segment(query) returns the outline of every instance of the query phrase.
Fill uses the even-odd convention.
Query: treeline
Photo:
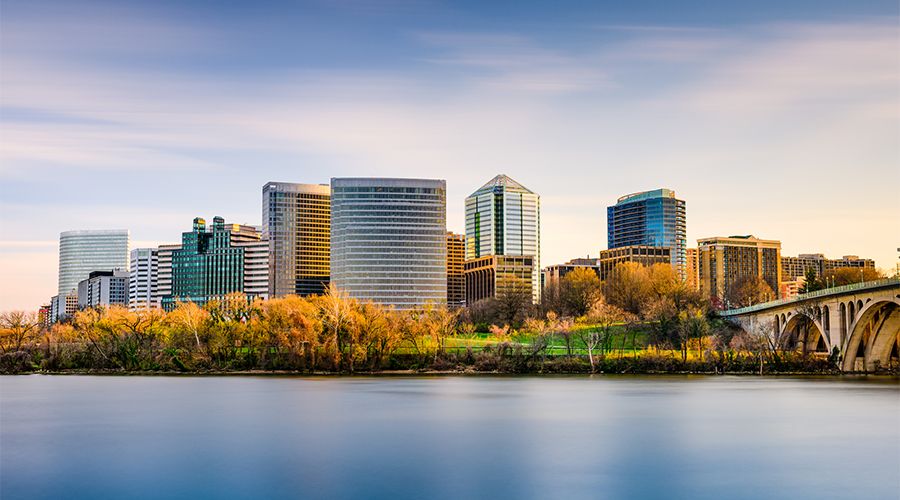
[[[41,328],[35,315],[17,312],[0,314],[0,372],[92,370],[189,372],[267,370],[345,373],[416,369],[519,372],[693,372],[827,371],[835,369],[831,361],[787,352],[782,344],[772,342],[763,332],[751,333],[736,330],[715,316],[707,301],[680,281],[669,265],[644,266],[621,263],[602,284],[591,270],[577,269],[558,282],[546,284],[541,305],[532,305],[530,289],[506,293],[458,311],[436,306],[414,311],[400,311],[353,299],[332,286],[323,296],[304,298],[294,296],[250,302],[240,293],[199,306],[184,302],[168,313],[158,310],[131,311],[118,307],[84,310],[48,329]]]

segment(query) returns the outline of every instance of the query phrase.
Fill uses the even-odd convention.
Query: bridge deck
[[[896,286],[900,287],[900,278],[889,278],[884,279],[839,286],[824,289],[799,295],[790,299],[780,299],[773,301],[766,302],[746,307],[721,311],[718,315],[727,317],[740,315],[772,308],[816,298],[850,293]]]

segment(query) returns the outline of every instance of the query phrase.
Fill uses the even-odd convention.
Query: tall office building
[[[466,261],[493,255],[520,256],[530,256],[534,267],[531,278],[532,298],[535,303],[539,302],[541,289],[540,268],[540,196],[503,174],[496,176],[487,183],[466,198]]]
[[[181,244],[165,244],[159,246],[157,250],[157,301],[161,307],[161,298],[172,294],[172,256],[174,251],[181,249]]]
[[[77,290],[78,309],[93,307],[128,306],[129,272],[124,270],[108,271],[94,271],[90,273],[88,278],[79,282]]]
[[[60,232],[59,249],[59,259],[58,294],[64,296],[72,290],[76,290],[79,282],[87,278],[91,272],[95,271],[119,269],[126,270],[128,265],[129,251],[129,234],[127,230],[80,230]]]
[[[447,301],[448,307],[455,308],[463,307],[465,304],[465,278],[464,273],[465,251],[465,239],[464,235],[447,232]]]
[[[158,250],[154,248],[138,248],[131,250],[130,256],[128,301],[129,308],[133,310],[151,309],[160,307],[158,292]]]
[[[781,245],[780,241],[759,239],[752,236],[713,237],[698,240],[700,288],[704,296],[713,297],[723,301],[731,287],[750,277],[761,277],[778,296],[781,287],[782,277],[781,257],[780,253]]]
[[[278,297],[293,294],[304,296],[322,293],[329,282],[330,270],[330,189],[328,185],[269,182],[263,186],[263,205],[262,209],[263,237],[269,241],[269,296]]]
[[[686,277],[687,242],[686,237],[686,207],[684,201],[676,198],[674,190],[662,189],[635,193],[620,197],[615,205],[608,207],[607,212],[608,234],[608,248],[612,249],[620,247],[636,245],[658,247],[667,247],[671,249],[671,263],[683,281]]]
[[[447,304],[446,184],[444,180],[369,178],[332,178],[331,186],[331,280],[339,289],[360,300],[370,301],[403,309],[415,309],[428,303]]]
[[[162,305],[165,310],[172,310],[179,301],[190,301],[202,306],[211,300],[223,298],[230,293],[239,292],[245,293],[250,298],[265,298],[268,291],[268,260],[259,261],[268,253],[268,244],[261,241],[259,230],[254,227],[235,224],[226,224],[222,217],[214,217],[212,227],[207,229],[205,219],[194,218],[192,231],[183,233],[181,247],[171,251],[171,293],[161,297]]]

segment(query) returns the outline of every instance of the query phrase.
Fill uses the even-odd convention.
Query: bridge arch
[[[844,356],[842,367],[845,371],[874,371],[882,367],[900,365],[900,301],[893,299],[867,302],[862,309],[858,311],[858,319],[850,325],[852,329],[843,352]],[[850,308],[852,312],[855,303],[851,302]]]
[[[848,327],[847,308],[845,303],[841,302],[839,310],[840,330],[840,339],[848,339]]]
[[[788,350],[799,350],[803,353],[807,353],[818,352],[825,353],[829,352],[830,348],[828,337],[823,334],[823,329],[821,323],[815,318],[803,312],[797,311],[788,321],[784,326],[781,338],[781,348]]]

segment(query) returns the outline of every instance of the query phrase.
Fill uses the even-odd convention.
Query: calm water
[[[798,498],[897,499],[900,495],[900,385],[893,381],[823,379],[562,377],[558,378],[448,377],[417,378],[133,377],[25,376],[0,378],[0,495],[4,500],[52,498],[495,498]]]

